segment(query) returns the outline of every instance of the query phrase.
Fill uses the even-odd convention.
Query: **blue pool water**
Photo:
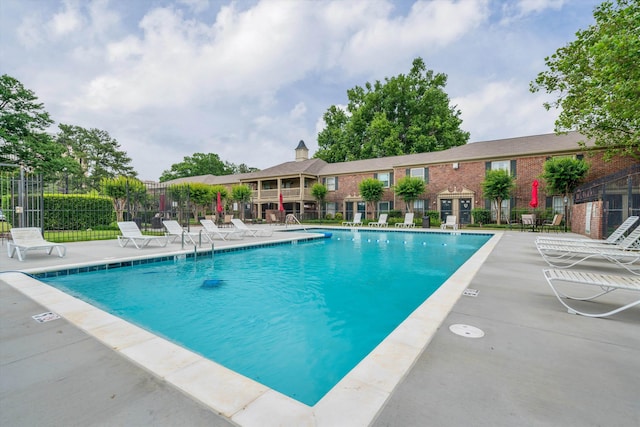
[[[332,231],[332,237],[313,241],[218,253],[214,257],[169,261],[42,279],[46,282],[94,305],[151,331],[308,405],[313,405],[426,299],[491,236],[487,235],[374,231]]]

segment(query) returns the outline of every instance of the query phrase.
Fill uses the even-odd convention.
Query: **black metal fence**
[[[640,164],[619,172],[588,183],[577,188],[574,194],[574,201],[576,204],[597,201],[603,201],[602,225],[604,230],[608,230],[620,224],[628,217],[634,215],[640,216]]]
[[[145,183],[144,190],[126,188],[121,196],[117,198],[106,196],[99,191],[86,185],[86,181],[65,177],[53,179],[27,173],[24,169],[0,171],[0,233],[4,238],[11,227],[40,227],[51,241],[63,241],[92,240],[115,238],[118,233],[117,221],[135,221],[142,230],[163,233],[162,219],[175,219],[183,226],[188,228],[199,223],[199,219],[208,217],[222,223],[226,214],[251,219],[250,205],[245,206],[226,202],[221,213],[217,209],[217,197],[212,197],[210,201],[195,203],[188,190],[176,191],[161,183]],[[249,209],[244,212],[232,211],[239,206]]]

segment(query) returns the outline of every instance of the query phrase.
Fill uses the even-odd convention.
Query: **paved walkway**
[[[479,294],[460,298],[412,369],[395,390],[372,424],[376,426],[515,426],[635,426],[640,425],[640,308],[636,307],[606,319],[595,319],[567,314],[545,283],[541,270],[546,266],[534,248],[535,233],[507,232],[468,286]],[[235,425],[129,361],[63,319],[41,324],[36,323],[31,316],[48,310],[6,284],[0,276],[0,426],[110,426],[114,425],[199,426]],[[120,248],[113,241],[68,245],[67,261],[74,260],[80,263],[97,258],[104,260],[170,250],[155,248],[138,249]],[[54,267],[61,259],[33,251],[23,263],[7,258],[6,247],[0,247],[0,271]],[[466,338],[450,333],[452,323],[479,327],[486,335],[482,338]],[[637,295],[615,292],[603,298],[599,306],[615,305]],[[605,263],[592,262],[584,267],[610,272],[617,271]],[[345,418],[339,425],[353,426],[352,420]]]

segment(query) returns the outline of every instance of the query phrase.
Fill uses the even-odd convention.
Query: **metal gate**
[[[28,174],[25,169],[20,167],[19,170],[9,171],[5,170],[0,172],[0,205],[4,218],[4,224],[0,223],[0,231],[5,231],[7,222],[13,227],[38,227],[43,229],[44,221],[44,188],[42,176]],[[1,166],[18,168],[18,166],[5,164],[0,164]]]

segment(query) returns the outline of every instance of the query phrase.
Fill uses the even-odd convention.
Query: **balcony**
[[[301,190],[304,200],[313,199],[310,188],[285,188],[281,190],[284,199],[288,201],[295,200],[301,200]],[[256,190],[252,191],[252,195],[254,202],[263,201],[279,201],[279,193],[277,189],[269,189],[267,190],[260,190],[260,198],[258,198],[258,191]]]

